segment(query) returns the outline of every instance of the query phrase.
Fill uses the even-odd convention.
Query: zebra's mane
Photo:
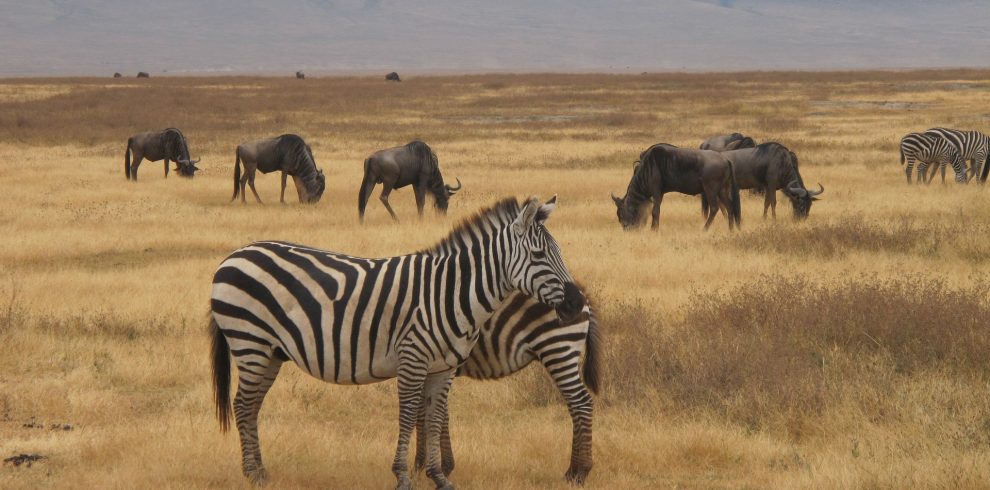
[[[488,230],[490,235],[493,230],[505,227],[515,219],[521,210],[520,204],[513,196],[501,200],[493,206],[482,209],[464,220],[459,224],[443,239],[434,246],[420,251],[420,253],[443,254],[462,248],[464,243],[469,242],[472,235],[471,230],[483,229]],[[468,240],[463,240],[465,236]]]

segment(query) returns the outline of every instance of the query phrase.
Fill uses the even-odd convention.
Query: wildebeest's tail
[[[599,394],[601,387],[601,382],[600,378],[601,372],[601,338],[597,320],[592,309],[588,308],[588,316],[589,326],[586,344],[586,349],[585,358],[583,366],[583,377],[586,384],[592,393]]]
[[[211,312],[209,330],[212,337],[212,370],[214,389],[214,399],[217,417],[220,424],[221,432],[225,432],[229,429],[231,409],[230,396],[231,367],[230,362],[230,349],[227,341]]]
[[[373,184],[371,173],[369,169],[370,157],[364,161],[364,174],[359,191],[358,202],[359,215],[361,219],[363,219],[370,192],[370,184]]]
[[[131,161],[130,156],[130,151],[132,139],[130,137],[127,142],[127,146],[125,148],[125,156],[124,160],[125,164],[125,177],[130,181],[130,165]]]
[[[241,167],[240,148],[235,151],[235,158],[234,181],[234,188],[232,197],[231,201],[233,201],[238,197],[240,186],[241,171]]]
[[[741,227],[741,207],[740,190],[734,173],[734,169],[731,161],[728,161],[729,174],[731,181],[731,199],[732,201],[730,206],[731,212],[730,220],[734,221],[737,228]]]
[[[709,211],[709,207],[710,207],[706,196],[704,192],[700,193],[701,199],[701,204],[702,214],[704,218],[707,218]]]

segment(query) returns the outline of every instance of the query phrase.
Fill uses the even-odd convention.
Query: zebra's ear
[[[555,209],[556,205],[557,196],[555,194],[551,199],[541,206],[536,214],[535,221],[539,223],[545,223],[549,216]]]
[[[529,198],[526,203],[513,223],[512,228],[515,233],[519,235],[523,234],[534,224],[535,218],[541,206],[536,198]]]

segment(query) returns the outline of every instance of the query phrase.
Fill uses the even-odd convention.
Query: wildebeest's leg
[[[169,172],[169,159],[166,157],[167,158],[163,158],[165,179],[166,177],[167,179]]]
[[[445,418],[444,409],[447,405],[447,398],[455,370],[449,370],[444,372],[431,374],[426,378],[423,388],[426,417],[427,439],[427,474],[434,482],[438,489],[452,489],[453,487],[446,478],[447,473],[442,470],[440,458],[440,433]]]
[[[391,216],[394,221],[399,221],[391,206],[388,199],[391,192],[395,183],[395,178],[391,178],[383,181],[383,189],[381,194],[379,198]]]
[[[704,228],[706,230],[708,229],[715,218],[721,205],[717,190],[713,189],[705,189],[709,204],[709,214],[706,222]]]
[[[659,220],[660,210],[663,194],[661,193],[654,197],[653,201],[651,229],[654,230],[659,230]]]
[[[265,396],[276,379],[283,361],[274,355],[266,354],[252,354],[234,359],[238,366],[239,383],[233,406],[241,443],[243,470],[244,475],[256,484],[264,483],[267,476],[262,463],[258,434],[258,415]]]
[[[286,187],[287,183],[287,173],[283,171],[281,173],[281,186],[280,203],[285,204],[284,197]],[[298,192],[298,182],[297,184],[297,194]]]
[[[254,168],[249,168],[245,174],[245,178],[247,178],[248,184],[252,192],[256,199],[259,204],[263,204],[258,193],[257,193],[255,185],[256,167],[252,167]],[[244,197],[243,194],[244,194],[243,185],[242,186],[242,201]]]
[[[136,181],[137,179],[137,172],[139,166],[143,160],[143,154],[139,151],[135,151],[133,155],[133,162],[131,166],[130,174],[132,179]]]
[[[412,483],[408,473],[407,459],[409,446],[409,441],[421,408],[425,381],[428,373],[429,362],[422,358],[422,353],[413,345],[404,345],[399,347],[398,379],[399,405],[400,412],[399,423],[400,427],[397,448],[392,468],[394,474],[398,481],[397,490],[408,490],[412,488]]]

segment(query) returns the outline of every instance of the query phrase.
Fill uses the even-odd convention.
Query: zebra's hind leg
[[[263,485],[267,477],[262,461],[258,433],[258,415],[265,396],[275,381],[283,361],[274,355],[252,349],[237,350],[232,349],[238,369],[238,387],[234,402],[234,412],[241,443],[243,470],[244,475],[257,485]]]
[[[438,489],[451,490],[455,487],[447,480],[447,472],[442,468],[441,459],[441,431],[445,425],[447,402],[450,387],[456,370],[449,370],[444,372],[431,374],[426,379],[423,390],[426,416],[427,436],[426,440],[427,454],[427,474],[434,482]],[[454,469],[452,458],[450,470]]]

